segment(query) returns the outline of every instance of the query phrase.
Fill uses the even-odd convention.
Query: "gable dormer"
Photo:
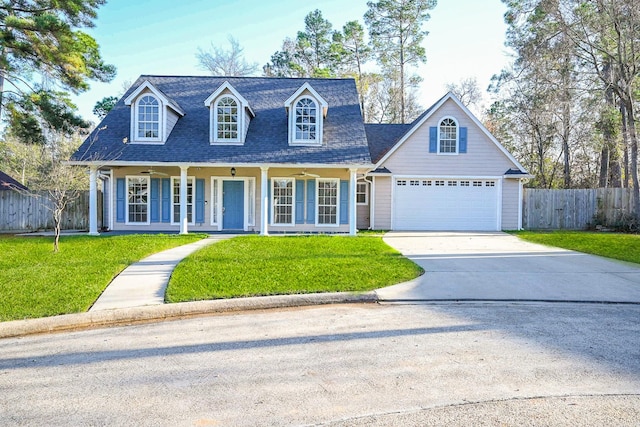
[[[313,88],[307,81],[289,98],[284,103],[288,116],[288,139],[289,145],[312,146],[318,146],[322,145],[323,123],[328,111],[328,104]]]
[[[226,81],[204,101],[204,105],[210,109],[210,144],[239,145],[244,144],[245,139],[251,118],[256,117],[249,105],[248,101],[227,81]]]
[[[186,114],[177,103],[169,98],[158,89],[153,86],[149,81],[144,81],[141,85],[128,96],[124,101],[125,105],[131,106],[131,116],[130,139],[130,143],[152,143],[163,144],[167,139],[178,119]]]

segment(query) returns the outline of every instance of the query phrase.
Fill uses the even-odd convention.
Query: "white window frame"
[[[125,208],[126,206],[125,219],[125,224],[130,225],[150,225],[150,193],[151,189],[150,184],[150,176],[131,176],[126,176],[125,182],[126,186],[125,190],[126,192],[126,201]],[[147,191],[147,200],[146,204],[147,210],[147,221],[143,222],[135,222],[129,220],[129,205],[130,207],[129,198],[129,182],[134,179],[138,180],[141,179],[146,181]]]
[[[270,182],[271,190],[271,198],[270,202],[271,206],[270,225],[277,226],[284,226],[291,227],[295,226],[295,206],[296,189],[295,178],[289,177],[272,177]],[[288,181],[292,183],[291,208],[291,223],[275,223],[276,214],[275,191],[275,182],[283,180]]]
[[[359,205],[368,205],[369,203],[369,185],[367,181],[357,181],[356,186],[356,204]],[[364,194],[364,202],[359,202],[358,200],[358,196]],[[359,190],[359,186],[360,186],[363,185],[365,189],[364,193],[360,191]]]
[[[221,216],[222,196],[222,192],[220,187],[221,183],[222,177],[212,176],[211,179],[211,193],[210,198],[211,202],[210,211],[210,222],[211,226],[217,226],[220,230],[222,226]]]
[[[459,144],[460,130],[460,126],[458,122],[454,117],[450,116],[446,116],[441,118],[438,122],[437,129],[437,155],[459,155]],[[441,128],[442,124],[445,120],[449,120],[453,121],[456,127],[455,152],[441,152]]]
[[[322,145],[323,123],[322,106],[318,99],[308,93],[306,93],[294,99],[296,100],[291,105],[289,117],[290,124],[289,125],[291,138],[290,136],[291,145],[314,146],[318,146]],[[311,139],[297,138],[297,128],[296,123],[297,117],[296,108],[298,103],[305,99],[310,99],[315,105],[315,139]]]
[[[315,181],[316,191],[315,206],[315,225],[319,227],[340,227],[340,179],[334,178],[317,178]],[[335,224],[328,224],[319,222],[320,216],[320,182],[334,182],[336,185],[336,220]]]
[[[210,140],[211,144],[230,145],[243,145],[242,135],[244,131],[244,109],[242,104],[237,97],[228,93],[223,93],[212,102],[210,109],[210,123],[212,123],[210,131]],[[220,138],[218,135],[218,116],[217,111],[219,102],[225,98],[229,98],[235,101],[237,110],[237,138]]]
[[[174,212],[175,206],[181,207],[178,200],[178,204],[174,203],[175,192],[175,188],[174,181],[177,181],[179,188],[181,178],[178,176],[171,176],[170,179],[170,186],[171,190],[170,195],[170,215],[171,225],[179,225],[181,222],[174,222]],[[189,225],[195,225],[195,212],[196,198],[195,177],[191,176],[187,176],[187,189],[190,183],[192,186],[192,203],[187,203],[187,218],[188,216],[188,207],[191,206],[191,221],[188,222]]]
[[[131,135],[132,135],[133,142],[146,143],[163,143],[164,123],[164,107],[162,101],[152,93],[146,92],[140,95],[135,102],[132,111],[133,112],[132,129]],[[154,98],[158,104],[158,137],[147,137],[139,136],[138,132],[139,122],[139,112],[140,102],[146,97]]]

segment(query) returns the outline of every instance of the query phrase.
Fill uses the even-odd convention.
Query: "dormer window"
[[[309,83],[304,83],[291,97],[286,100],[284,105],[288,115],[289,137],[289,145],[322,145],[323,123],[328,111],[328,105],[324,99],[317,93]]]
[[[244,143],[245,138],[249,125],[250,121],[255,115],[249,105],[248,101],[228,82],[224,82],[204,101],[204,105],[210,109],[210,144],[240,145]]]
[[[238,108],[238,102],[233,98],[229,96],[223,96],[217,101],[215,109],[216,111],[214,127],[216,129],[218,141],[227,140],[231,142],[235,142],[238,141],[238,125],[239,121]]]
[[[315,142],[317,136],[318,110],[315,101],[310,98],[306,97],[301,99],[296,103],[295,110],[295,141],[302,141]]]
[[[131,107],[130,140],[131,143],[151,144],[164,143],[166,141],[180,117],[184,117],[185,113],[179,105],[148,81],[144,81],[124,99],[124,103]]]
[[[137,139],[144,140],[144,139],[155,140],[159,140],[159,128],[160,124],[159,111],[159,103],[157,99],[150,95],[145,95],[137,102]]]

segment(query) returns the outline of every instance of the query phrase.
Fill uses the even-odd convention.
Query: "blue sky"
[[[319,0],[312,2],[293,0],[197,0],[181,1],[157,0],[149,1],[110,0],[100,9],[95,28],[89,30],[100,45],[103,58],[118,68],[118,76],[110,84],[92,83],[89,91],[74,99],[85,119],[98,121],[91,111],[95,103],[105,96],[122,94],[124,82],[132,82],[141,74],[178,75],[206,75],[205,71],[199,68],[195,57],[198,47],[208,49],[213,42],[227,48],[229,34],[239,41],[249,62],[256,62],[261,66],[268,62],[271,55],[280,48],[284,37],[292,37],[304,27],[304,17],[314,9],[320,9],[325,17],[339,30],[347,21],[358,19],[364,26],[363,15],[367,9],[366,0]],[[442,96],[446,91],[444,85],[475,75],[482,90],[488,86],[491,76],[498,73],[508,61],[504,40],[506,27],[502,19],[506,9],[500,0],[439,0],[436,8],[431,11],[431,19],[423,26],[429,33],[424,42],[428,62],[416,70],[424,79],[419,94],[421,105],[426,108]]]

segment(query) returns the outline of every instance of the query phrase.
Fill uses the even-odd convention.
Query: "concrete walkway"
[[[506,233],[498,232],[392,232],[385,234],[384,241],[424,268],[426,273],[415,280],[375,291],[379,298],[390,302],[433,301],[508,301],[640,303],[640,266],[582,253],[530,243]]]
[[[192,253],[202,248],[222,240],[230,239],[236,235],[212,235],[205,239],[157,253],[127,267],[110,283],[94,304],[89,311],[117,309],[164,304],[165,291],[172,273],[179,262]]]

